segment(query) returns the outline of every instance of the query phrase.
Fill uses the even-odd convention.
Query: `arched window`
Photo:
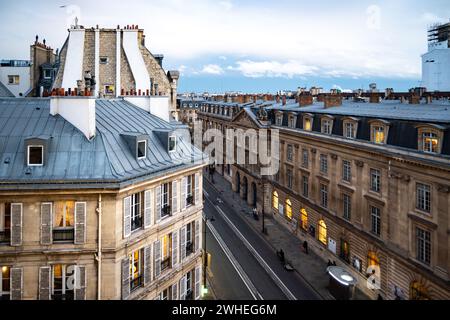
[[[292,217],[292,204],[290,200],[288,199],[286,199],[286,215],[291,221]]]
[[[410,286],[410,300],[430,300],[430,298],[427,290],[421,283],[417,281],[413,281]]]
[[[379,259],[377,255],[374,251],[370,251],[368,252],[367,261],[367,265],[368,267],[375,266],[379,266]]]
[[[301,228],[307,231],[308,223],[308,214],[306,210],[307,209],[302,208],[300,212]]]
[[[278,210],[279,204],[279,199],[278,194],[275,190],[273,193],[272,203],[273,207],[274,208]]]
[[[320,220],[318,224],[318,240],[325,245],[327,245],[327,228],[324,220]]]

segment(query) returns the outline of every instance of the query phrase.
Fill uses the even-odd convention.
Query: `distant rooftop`
[[[446,100],[434,101],[430,104],[421,103],[417,104],[401,103],[395,100],[384,100],[379,103],[357,102],[343,100],[342,106],[333,107],[325,109],[323,102],[316,102],[310,106],[301,107],[296,103],[288,103],[284,106],[277,104],[266,109],[299,112],[306,112],[327,114],[334,115],[361,116],[377,118],[404,120],[439,123],[450,123],[450,103]]]
[[[3,67],[27,67],[31,66],[31,62],[28,60],[1,60],[0,62],[0,66]]]

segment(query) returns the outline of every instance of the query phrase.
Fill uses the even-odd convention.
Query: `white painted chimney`
[[[95,107],[96,101],[95,97],[61,96],[52,96],[50,102],[50,114],[54,116],[58,114],[60,115],[84,134],[88,140],[92,139],[95,135],[96,131],[96,118]]]

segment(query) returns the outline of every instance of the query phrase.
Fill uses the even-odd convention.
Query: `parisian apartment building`
[[[112,29],[88,28],[74,24],[69,30],[69,34],[57,58],[59,64],[52,87],[41,91],[43,97],[18,99],[0,98],[0,300],[100,300],[135,299],[192,300],[200,298],[202,283],[202,170],[207,160],[200,150],[191,145],[188,127],[176,121],[175,108],[178,73],[174,71],[164,72],[161,55],[152,55],[145,45],[144,31],[135,26]]]
[[[238,195],[261,213],[272,216],[292,232],[292,236],[308,242],[310,249],[326,261],[335,261],[338,265],[351,270],[357,276],[359,289],[375,300],[379,294],[383,299],[449,299],[450,256],[448,251],[450,204],[450,105],[448,93],[421,93],[411,92],[395,93],[388,89],[387,93],[373,92],[358,94],[304,92],[289,100],[285,96],[256,95],[218,96],[212,97],[202,103],[198,115],[204,130],[212,128],[221,131],[241,129],[245,132],[279,132],[279,171],[271,176],[262,176],[261,171],[262,163],[249,163],[252,154],[260,152],[257,148],[249,148],[251,135],[234,136],[235,156],[239,138],[245,150],[245,164],[224,163],[216,165],[216,172],[224,176]],[[223,149],[215,152],[226,154],[230,137],[224,134]]]

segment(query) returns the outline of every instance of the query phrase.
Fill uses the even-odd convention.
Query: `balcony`
[[[74,240],[74,228],[56,228],[54,229],[53,230],[53,241],[56,242],[73,242]]]
[[[143,283],[143,279],[142,275],[139,275],[139,276],[135,278],[130,280],[130,291],[133,291],[137,289],[142,286]]]
[[[186,206],[189,206],[194,204],[194,197],[192,195],[188,195],[190,196],[187,196],[186,201]]]
[[[171,215],[171,207],[170,205],[166,205],[161,208],[161,218],[164,218]]]
[[[194,252],[194,246],[192,242],[193,241],[188,241],[186,244],[186,257],[190,255]]]
[[[161,272],[162,272],[170,268],[171,266],[171,260],[169,256],[168,258],[167,258],[162,261],[161,262]]]
[[[0,243],[9,243],[10,241],[10,229],[7,229],[3,231],[0,231]]]

